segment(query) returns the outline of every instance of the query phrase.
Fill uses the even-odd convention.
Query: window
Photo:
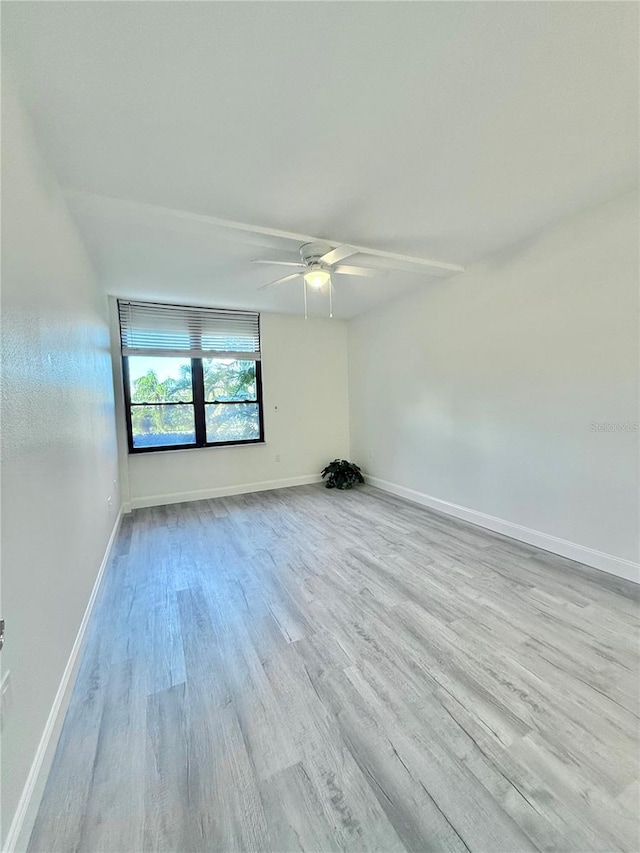
[[[131,453],[184,448],[253,443],[264,441],[263,423],[259,315],[253,313],[125,301],[118,301],[129,447]]]

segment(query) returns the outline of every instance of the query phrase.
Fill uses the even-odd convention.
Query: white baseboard
[[[26,850],[60,733],[77,674],[84,637],[122,519],[123,511],[121,507],[114,524],[94,585],[44,729],[3,847],[3,853],[13,853]]]
[[[380,489],[446,514],[556,554],[636,583],[640,583],[640,564],[602,552],[496,517],[453,503],[371,476],[367,476],[367,483]]]
[[[226,486],[194,491],[160,494],[135,498],[130,502],[133,509],[165,505],[248,493],[278,489],[320,482],[321,478],[319,474],[312,474],[277,480],[263,481],[235,486]]]

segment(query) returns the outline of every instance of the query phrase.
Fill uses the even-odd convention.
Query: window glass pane
[[[202,360],[203,366],[205,393],[205,400],[209,402],[218,401],[222,402],[240,400],[256,400],[256,362],[249,360],[236,360],[206,358]]]
[[[258,404],[254,403],[227,404],[223,403],[214,404],[206,403],[206,426],[207,442],[221,442],[260,439]]]
[[[133,443],[134,448],[156,447],[195,444],[195,428],[194,409],[191,404],[183,405],[131,406],[131,412]]]
[[[131,403],[188,402],[192,401],[191,359],[187,358],[171,357],[152,357],[130,356],[128,361]]]

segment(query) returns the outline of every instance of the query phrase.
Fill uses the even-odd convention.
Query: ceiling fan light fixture
[[[310,269],[304,273],[304,279],[307,285],[315,289],[319,289],[321,288],[330,281],[330,272],[327,270],[320,267]]]

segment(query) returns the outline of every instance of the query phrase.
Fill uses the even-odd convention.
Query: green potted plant
[[[321,473],[322,478],[326,480],[326,488],[336,488],[342,490],[351,489],[354,484],[365,482],[360,468],[356,465],[346,460],[335,459],[324,468]]]

